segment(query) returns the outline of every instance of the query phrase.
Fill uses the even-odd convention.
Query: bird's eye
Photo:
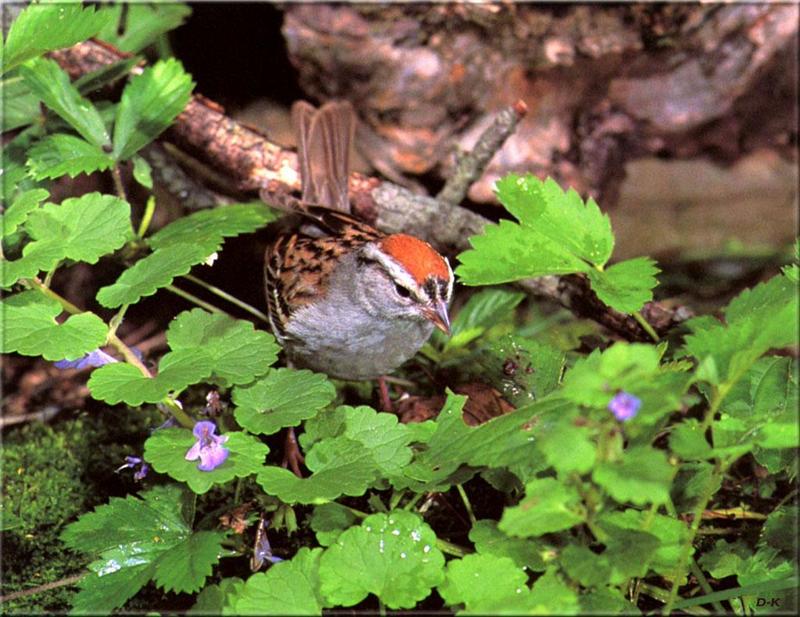
[[[411,293],[407,288],[399,284],[395,284],[395,288],[396,292],[399,296],[403,298],[407,298],[410,297]]]

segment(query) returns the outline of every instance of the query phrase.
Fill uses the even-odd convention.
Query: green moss
[[[86,557],[68,550],[58,539],[64,526],[113,495],[122,495],[139,490],[129,474],[115,474],[114,470],[122,464],[125,456],[138,453],[150,427],[158,425],[161,416],[136,410],[115,409],[81,416],[51,426],[37,423],[9,431],[4,437],[0,460],[2,468],[3,512],[4,528],[2,542],[3,594],[25,590],[78,573],[86,566]],[[11,601],[4,605],[5,613],[62,612],[68,610],[74,587],[61,588]]]

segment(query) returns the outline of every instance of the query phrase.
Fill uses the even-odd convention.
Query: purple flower
[[[626,421],[631,419],[636,416],[641,406],[641,400],[635,396],[624,391],[620,391],[610,401],[608,408],[618,421]]]
[[[117,360],[108,354],[98,349],[97,349],[74,361],[63,360],[55,362],[55,366],[60,369],[67,369],[74,368],[80,370],[89,367],[99,367],[111,363],[117,362]]]
[[[132,469],[139,465],[139,469],[135,472],[133,477],[135,481],[141,481],[146,476],[149,471],[149,465],[143,461],[140,457],[126,456],[125,459],[126,463],[117,469],[116,473],[128,468]]]
[[[228,440],[228,436],[219,436],[215,435],[216,427],[214,423],[209,421],[198,421],[193,428],[193,434],[197,438],[197,442],[188,450],[185,456],[185,460],[193,460],[200,459],[200,464],[196,467],[202,471],[210,471],[223,464],[231,451],[221,445]]]

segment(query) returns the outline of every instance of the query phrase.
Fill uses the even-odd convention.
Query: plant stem
[[[468,549],[437,537],[436,544],[437,548],[442,552],[457,557],[462,558],[471,553]]]
[[[473,527],[477,522],[471,504],[465,491],[462,484],[456,484],[456,488],[465,506],[467,513]]]
[[[156,202],[152,195],[147,201],[144,213],[137,232],[137,235],[140,239],[143,238],[152,220],[154,214]]]
[[[111,173],[117,195],[123,200],[127,201],[127,198],[124,186],[122,181],[120,169],[118,163],[115,163],[111,170]]]
[[[713,589],[711,587],[702,571],[697,564],[694,558],[690,556],[689,566],[692,573],[697,579],[705,594],[709,595],[713,593]],[[717,614],[723,614],[726,612],[723,606],[717,601],[713,601],[712,605]]]
[[[651,325],[641,314],[638,310],[632,313],[633,317],[645,331],[656,343],[660,342],[660,338]]]
[[[165,289],[210,312],[216,314],[222,314],[227,315],[227,313],[221,309],[204,301],[196,296],[172,285],[167,285]]]
[[[81,573],[74,575],[52,582],[28,589],[10,593],[6,595],[0,596],[0,604],[19,598],[33,595],[54,589],[75,584],[91,572],[86,571]]]
[[[181,277],[203,287],[219,297],[224,299],[266,323],[270,323],[267,315],[248,304],[242,301],[221,289],[190,274],[186,274]]]

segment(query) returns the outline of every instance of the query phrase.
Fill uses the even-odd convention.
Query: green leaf
[[[363,495],[366,490],[375,480],[378,474],[378,469],[372,453],[360,443],[345,437],[340,437],[322,441],[311,449],[305,457],[306,466],[314,472],[310,477],[302,479],[282,467],[266,466],[258,474],[257,481],[268,494],[275,495],[287,503],[321,504],[343,495],[358,496]]]
[[[624,391],[634,395],[640,399],[642,404],[638,414],[629,424],[653,425],[668,413],[681,407],[683,395],[693,377],[688,373],[659,366],[660,353],[653,345],[617,343],[602,352],[596,350],[587,357],[581,358],[565,376],[561,395],[579,404],[603,410],[602,415],[609,414],[608,405],[617,392]]]
[[[501,392],[505,398],[518,407],[543,398],[557,388],[565,365],[565,354],[561,350],[537,341],[513,335],[506,335],[492,342],[478,360],[481,371],[481,378],[489,382]]]
[[[492,600],[476,603],[468,613],[479,615],[518,615],[522,614],[543,615],[572,615],[579,614],[578,598],[576,593],[562,581],[556,573],[555,568],[551,568],[538,579],[530,590],[526,587],[520,588],[520,593],[516,593],[512,596],[506,596],[498,601]]]
[[[588,271],[588,275],[592,288],[603,303],[623,313],[632,313],[641,309],[644,304],[653,299],[652,289],[657,285],[656,275],[660,272],[651,258],[640,257],[615,264],[604,270],[593,269]]]
[[[113,155],[116,160],[125,160],[131,156],[154,139],[171,124],[174,119],[188,104],[194,83],[178,61],[172,58],[165,61],[160,61],[151,67],[146,68],[140,75],[134,76],[124,90],[117,110],[113,140]]]
[[[276,361],[279,348],[271,334],[261,331],[256,331],[251,322],[234,319],[222,314],[211,314],[200,308],[182,312],[170,325],[167,332],[167,341],[173,352],[184,349],[202,352],[208,356],[213,369],[211,374],[214,382],[224,387],[234,384],[247,383],[268,371],[271,364]]]
[[[603,266],[612,254],[614,241],[609,220],[590,197],[585,204],[574,190],[565,192],[550,178],[543,181],[531,175],[521,176],[510,174],[497,182],[497,195],[503,205],[518,219],[520,224],[503,221],[498,225],[487,226],[484,235],[470,238],[473,249],[460,255],[457,273],[464,284],[471,285],[499,283],[548,274],[563,274],[577,272],[588,272],[591,266]]]
[[[439,593],[449,606],[464,604],[468,612],[478,603],[501,604],[507,598],[522,592],[523,587],[527,591],[527,574],[509,558],[482,554],[473,554],[447,563],[445,582],[438,586]]]
[[[66,174],[73,178],[82,173],[88,174],[98,171],[103,171],[113,166],[114,161],[98,147],[78,137],[65,134],[54,134],[46,137],[38,142],[31,148],[27,165],[32,176],[38,180],[55,178]]]
[[[561,477],[565,477],[572,473],[584,474],[591,470],[595,463],[597,446],[592,438],[592,431],[586,426],[577,426],[580,416],[574,410],[552,423],[545,423],[536,429],[537,444],[549,464],[558,472]]]
[[[171,284],[176,276],[187,274],[193,266],[203,262],[216,250],[205,245],[188,243],[175,245],[155,252],[140,260],[123,272],[114,284],[103,287],[98,291],[97,299],[100,304],[109,308],[115,308],[125,304],[134,304],[144,297],[152,295],[159,289]]]
[[[96,11],[94,6],[82,7],[80,3],[67,4],[63,3],[43,4],[30,4],[23,10],[11,25],[3,50],[2,72],[8,71],[25,61],[50,51],[74,45],[96,35],[108,22],[110,16],[103,11]]]
[[[33,123],[41,114],[39,99],[18,75],[14,75],[0,81],[0,99],[3,103],[2,123],[1,128],[4,133]]]
[[[108,504],[100,506],[67,527],[60,537],[68,547],[99,557],[89,566],[92,572],[81,581],[82,588],[73,605],[73,610],[107,613],[121,606],[153,576],[162,588],[180,591],[194,591],[203,583],[213,564],[217,562],[224,534],[217,532],[202,532],[197,540],[193,540],[191,526],[180,515],[184,492],[174,485],[156,487],[141,494],[141,499],[130,495],[125,499],[112,497]]]
[[[543,548],[535,541],[510,537],[498,529],[496,520],[478,520],[469,531],[469,539],[474,543],[476,551],[481,554],[491,555],[510,558],[521,568],[527,568],[533,571],[545,571],[545,566],[542,556]]]
[[[758,544],[759,548],[764,547],[771,547],[777,550],[784,558],[791,559],[796,553],[796,542],[795,531],[798,527],[798,510],[796,505],[787,505],[776,508],[768,517],[762,529]]]
[[[669,496],[669,492],[675,470],[669,463],[663,451],[646,446],[639,446],[627,449],[621,460],[600,462],[594,469],[592,477],[595,482],[606,490],[611,497],[621,503],[631,502],[638,505],[667,503]]]
[[[640,615],[641,613],[635,605],[628,601],[620,590],[614,587],[602,587],[580,595],[580,614],[591,615],[610,615],[623,614]]]
[[[726,383],[733,386],[759,357],[770,349],[792,345],[797,339],[797,316],[798,312],[797,285],[780,274],[752,289],[744,291],[731,302],[725,311],[727,325],[720,324],[712,318],[702,317],[690,320],[687,324],[693,333],[685,338],[685,350],[699,360],[698,377],[715,384]]]
[[[225,537],[225,533],[216,531],[200,531],[189,536],[173,547],[156,562],[153,578],[158,586],[168,592],[195,592],[201,588],[207,577],[212,574],[214,564],[218,563],[222,550],[221,543]]]
[[[205,586],[197,597],[197,600],[193,607],[187,611],[187,615],[237,615],[234,606],[245,584],[243,580],[237,577],[223,578],[218,584]]]
[[[341,406],[332,411],[318,416],[305,424],[305,432],[300,440],[304,448],[308,448],[322,439],[343,436],[359,443],[372,454],[375,465],[385,474],[391,476],[400,473],[412,458],[412,452],[408,445],[415,439],[414,434],[408,425],[400,423],[395,415],[380,413],[368,406],[351,407]]]
[[[109,6],[105,10],[111,11],[113,18],[97,35],[100,39],[112,44],[119,49],[126,52],[135,53],[140,51],[157,40],[159,36],[180,26],[191,13],[191,7],[181,3],[169,4],[148,4],[132,3],[127,6],[124,23],[119,23],[122,16],[122,5]]]
[[[436,546],[436,537],[433,531],[418,515],[402,511],[394,511],[386,514],[375,514],[366,518],[359,527],[352,527],[341,534],[334,545],[325,550],[320,560],[319,571],[322,595],[332,605],[353,606],[365,599],[370,593],[375,594],[390,609],[411,608],[429,595],[432,588],[441,583],[444,577],[444,557]]]
[[[45,105],[63,119],[87,141],[101,149],[110,144],[109,135],[100,113],[87,99],[83,98],[71,83],[68,75],[51,59],[40,58],[29,62],[19,70],[30,90],[43,101]]]
[[[318,615],[322,613],[323,601],[320,594],[319,565],[322,548],[309,549],[304,547],[289,561],[285,561],[272,565],[266,573],[257,573],[250,577],[238,595],[235,607],[236,614],[245,615]]]
[[[598,554],[584,546],[576,544],[569,544],[561,553],[559,563],[569,577],[584,587],[596,587],[606,585],[611,578],[612,569],[605,554]]]
[[[187,452],[197,440],[189,429],[177,428],[159,429],[145,441],[144,458],[156,471],[167,474],[176,480],[187,483],[190,489],[197,494],[206,493],[214,484],[222,484],[236,477],[244,477],[256,473],[263,467],[264,459],[270,449],[254,437],[242,432],[227,432],[228,440],[222,445],[231,451],[224,463],[211,471],[202,471],[197,468],[198,461],[188,461],[184,458]]]
[[[440,489],[448,485],[447,479],[463,465],[497,467],[527,462],[537,455],[533,434],[534,426],[540,421],[532,419],[549,414],[559,414],[572,407],[571,403],[560,400],[546,400],[523,407],[475,427],[468,427],[462,419],[462,409],[466,397],[450,394],[436,421],[436,429],[426,446],[403,471],[403,476],[391,477],[392,484],[397,488],[413,487],[416,491]]]
[[[59,205],[49,203],[30,212],[25,223],[25,229],[32,240],[24,249],[20,259],[4,262],[2,286],[8,287],[21,278],[37,276],[40,271],[53,269],[63,258],[95,264],[100,257],[121,247],[132,233],[130,222],[130,207],[128,203],[111,195],[102,195],[95,192],[76,198],[66,199]]]
[[[37,209],[40,205],[49,195],[48,191],[44,189],[39,188],[26,191],[18,195],[10,206],[0,216],[0,227],[4,238],[14,233],[27,219],[30,213]]]
[[[464,306],[460,309],[451,324],[451,335],[448,340],[438,329],[434,333],[432,340],[439,343],[447,349],[462,347],[471,341],[481,336],[484,332],[512,315],[515,308],[524,298],[526,294],[501,288],[485,289],[471,296]]]
[[[93,372],[87,384],[93,397],[113,405],[122,402],[136,407],[144,403],[155,403],[161,401],[171,392],[179,392],[189,385],[201,382],[211,373],[213,366],[209,356],[200,350],[193,349],[169,352],[160,359],[158,374],[154,377],[145,377],[136,366],[126,363],[108,364],[100,367]]]
[[[512,536],[521,537],[536,537],[544,534],[571,528],[584,520],[580,498],[575,488],[559,482],[552,478],[534,479],[527,484],[525,489],[526,497],[516,506],[506,508],[498,525],[500,530]]]
[[[320,505],[315,507],[310,520],[310,527],[315,533],[319,544],[323,546],[328,546],[334,542],[341,532],[350,527],[357,519],[350,509],[335,502]]]
[[[60,324],[54,319],[64,311],[58,302],[45,296],[38,291],[30,290],[9,296],[0,301],[0,353],[16,352],[23,355],[42,356],[47,360],[54,361],[65,359],[74,360],[104,344],[108,333],[108,326],[96,315],[88,312],[72,316]]]
[[[3,143],[3,158],[2,165],[3,172],[0,176],[0,202],[6,206],[13,201],[18,193],[36,188],[35,184],[28,174],[25,165],[27,158],[27,152],[33,142],[39,138],[41,129],[37,127],[29,127],[21,132],[8,142]]]
[[[705,436],[705,430],[697,419],[689,419],[674,427],[669,438],[670,449],[684,460],[704,460],[713,456],[713,451]]]
[[[197,243],[213,247],[209,254],[221,246],[223,238],[251,232],[277,219],[277,213],[262,202],[222,206],[197,212],[173,221],[148,238],[149,245],[155,250],[167,248],[175,245]]]
[[[324,375],[305,370],[298,370],[281,368],[270,370],[266,376],[247,386],[237,386],[233,392],[233,400],[236,405],[235,416],[238,423],[251,432],[258,434],[272,434],[287,426],[298,426],[301,421],[312,417],[331,402],[336,394],[334,386]],[[272,362],[276,355],[273,351]]]
[[[145,159],[140,156],[133,156],[133,174],[134,178],[139,184],[148,189],[152,189],[153,187],[152,170],[150,165]]]

